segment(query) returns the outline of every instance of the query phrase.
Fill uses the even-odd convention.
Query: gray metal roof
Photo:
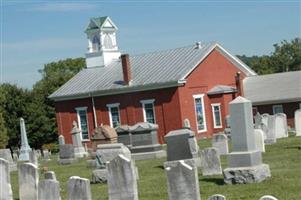
[[[56,91],[48,97],[52,99],[59,100],[81,98],[93,95],[94,96],[99,96],[126,92],[160,88],[167,87],[174,87],[179,85],[179,81],[183,81],[204,58],[215,48],[221,51],[225,54],[224,50],[221,46],[214,42],[210,43],[202,43],[201,49],[193,45],[185,47],[160,51],[138,55],[130,56],[131,70],[133,79],[130,86],[123,84],[123,79],[122,68],[120,60],[117,60],[106,66],[102,67],[84,69],[76,75]],[[232,60],[236,65],[249,75],[257,74],[254,72],[235,57]],[[226,52],[228,56],[233,56]]]
[[[238,90],[235,87],[223,85],[218,85],[210,89],[207,93],[209,95],[221,94],[230,93],[234,93]]]
[[[290,72],[280,73],[265,75],[249,77],[245,78],[243,82],[244,84],[244,95],[247,99],[251,100],[254,105],[259,105],[271,103],[279,103],[288,102],[301,101],[301,71]]]

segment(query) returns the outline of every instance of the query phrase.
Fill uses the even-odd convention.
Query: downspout
[[[98,127],[97,123],[97,119],[95,107],[94,98],[92,94],[90,93],[91,98],[92,102],[92,107],[94,122],[94,128],[97,128]]]

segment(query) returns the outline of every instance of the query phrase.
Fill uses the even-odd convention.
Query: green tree
[[[5,122],[3,116],[4,109],[5,97],[4,92],[2,87],[0,87],[0,149],[6,148],[6,147],[8,144],[8,140],[7,129],[5,125]]]

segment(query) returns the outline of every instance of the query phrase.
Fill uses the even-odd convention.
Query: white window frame
[[[79,128],[81,136],[81,140],[84,141],[90,141],[89,126],[88,115],[87,108],[89,107],[76,107],[75,109],[77,113],[78,128]],[[81,126],[81,122],[79,114],[79,111],[84,111],[86,112],[87,126],[88,135],[88,139],[83,139]]]
[[[282,111],[282,114],[284,112],[283,107],[283,105],[281,104],[276,104],[278,105],[273,105],[272,109],[273,107],[273,114],[276,114],[276,109],[280,107],[281,107]]]
[[[222,128],[222,123],[221,108],[221,103],[214,103],[212,104],[211,105],[212,110],[213,122],[214,128]],[[216,118],[214,110],[214,106],[215,107],[217,106],[219,109],[219,115],[220,125],[218,125],[220,126],[216,125]]]
[[[195,115],[196,123],[197,132],[199,133],[206,132],[207,130],[207,125],[206,120],[205,109],[204,98],[204,94],[195,94],[197,95],[193,95],[194,107],[194,111]],[[203,109],[202,108],[203,113],[202,113],[204,117],[204,129],[202,130],[198,130],[198,126],[197,117],[196,108],[195,99],[197,99],[200,98],[201,100],[202,105]]]
[[[117,107],[118,111],[119,123],[121,123],[120,112],[120,108],[119,110],[120,103],[114,103],[112,104],[108,104],[106,105],[108,109],[109,113],[109,117],[110,125],[113,129],[114,128],[113,125],[112,116],[111,109],[115,107]]]
[[[154,105],[155,99],[148,99],[144,100],[141,100],[140,103],[142,104],[143,112],[143,121],[146,122],[147,122],[146,116],[145,105],[146,104],[152,104],[153,110],[154,119],[154,123],[156,123],[156,122],[155,106]]]

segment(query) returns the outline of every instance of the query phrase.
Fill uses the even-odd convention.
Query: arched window
[[[107,34],[106,34],[104,38],[104,47],[107,49],[112,49],[113,47],[113,45],[111,37]]]
[[[99,50],[100,42],[99,37],[96,35],[93,37],[92,44],[93,51],[98,51]]]

